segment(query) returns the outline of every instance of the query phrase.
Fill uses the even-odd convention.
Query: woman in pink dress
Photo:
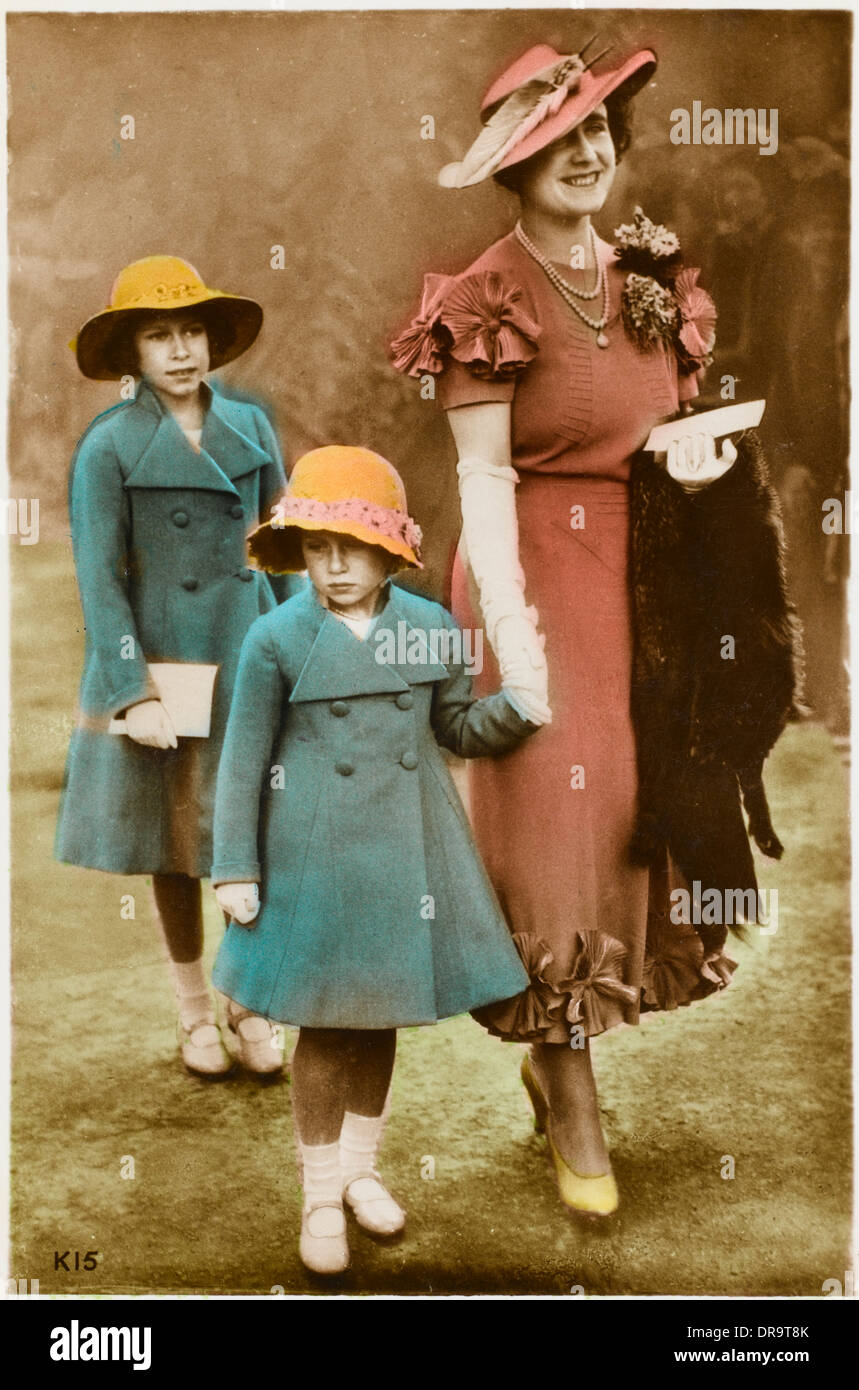
[[[677,239],[637,211],[617,252],[592,229],[629,140],[627,102],[655,70],[655,55],[646,49],[611,67],[540,45],[518,60],[492,85],[483,102],[484,130],[461,163],[445,167],[439,182],[463,188],[492,175],[519,196],[518,225],[457,277],[428,275],[419,315],[392,346],[393,364],[417,377],[433,373],[457,445],[463,531],[453,578],[453,606],[461,625],[484,625],[493,653],[482,676],[488,691],[502,678],[527,718],[550,728],[512,753],[471,768],[471,809],[478,843],[532,984],[524,994],[475,1015],[497,1036],[533,1043],[521,1069],[539,1130],[546,1132],[563,1202],[578,1212],[607,1216],[619,1201],[601,1126],[587,1039],[646,1010],[676,1007],[721,989],[731,978],[724,922],[679,920],[670,891],[694,882],[721,892],[757,886],[739,796],[760,847],[779,854],[760,780],[761,764],[794,705],[793,623],[781,572],[778,520],[757,442],[678,433],[663,457],[641,452],[652,426],[687,412],[713,343],[714,307],[681,261]],[[744,647],[727,683],[719,664],[718,639],[743,625]],[[733,588],[731,566],[743,573],[742,595]]]

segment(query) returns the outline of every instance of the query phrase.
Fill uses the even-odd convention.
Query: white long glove
[[[461,504],[465,558],[477,582],[487,635],[498,662],[503,683],[534,724],[551,723],[552,715],[548,700],[548,676],[543,637],[537,632],[538,610],[525,604],[525,577],[520,563],[515,492],[517,477],[515,469],[472,456],[460,459],[457,466]]]
[[[215,893],[219,906],[228,916],[241,925],[248,926],[257,917],[260,905],[257,882],[231,882],[215,886]]]

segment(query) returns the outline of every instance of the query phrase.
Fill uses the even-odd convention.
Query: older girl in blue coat
[[[378,1174],[376,1163],[399,1026],[427,1024],[517,994],[528,982],[475,847],[439,745],[465,757],[505,754],[535,731],[505,692],[474,700],[454,621],[441,606],[389,584],[393,570],[418,564],[419,531],[408,515],[402,482],[390,463],[367,450],[334,446],[316,450],[297,463],[283,500],[250,540],[251,556],[275,573],[307,568],[311,585],[254,624],[244,642],[218,777],[212,878],[221,906],[232,918],[213,973],[219,989],[243,1006],[301,1029],[292,1065],[294,1103],[304,1183],[300,1257],[314,1272],[337,1273],[349,1264],[343,1201],[363,1228],[380,1237],[398,1234],[406,1218]]]
[[[200,882],[211,862],[211,824],[217,763],[241,641],[254,620],[277,603],[272,582],[246,565],[245,538],[282,489],[285,478],[275,434],[260,406],[225,398],[205,380],[208,371],[235,359],[252,344],[262,323],[262,309],[252,300],[208,288],[187,261],[158,255],[126,266],[113,285],[108,308],[86,321],[73,345],[82,374],[96,380],[140,379],[135,396],[94,419],[73,456],[69,493],[71,529],[86,636],[78,722],[71,741],[57,833],[56,856],[69,863],[120,873],[152,875],[156,905],[171,962],[179,1013],[181,1054],[188,1069],[211,1076],[230,1070],[202,959],[203,935]],[[209,738],[178,738],[148,668],[151,662],[185,663],[218,666]],[[226,1036],[233,1052],[252,1070],[266,1072],[282,1066],[266,1020],[233,1014]],[[125,734],[108,731],[113,717],[125,717]]]

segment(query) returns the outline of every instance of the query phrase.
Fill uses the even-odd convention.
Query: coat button
[[[418,766],[418,758],[415,753],[408,752],[403,754],[400,760],[401,766],[407,770],[415,770]]]
[[[335,700],[330,707],[331,713],[336,717],[343,717],[347,715],[349,711],[347,703],[341,700]]]
[[[244,568],[238,572],[238,577],[245,582],[250,582],[254,577],[254,571],[248,568]]]
[[[408,692],[404,692],[396,697],[395,703],[400,710],[408,710],[412,708],[414,704],[414,699],[412,694]]]
[[[178,510],[172,513],[172,518],[173,523],[176,527],[183,528],[189,524],[189,515],[183,510]]]
[[[231,506],[229,510],[229,515],[234,519],[239,519],[243,518],[245,514],[244,507],[238,503]]]
[[[346,761],[340,761],[335,764],[335,770],[340,776],[347,777],[352,775],[355,769],[353,763]]]
[[[194,577],[187,577],[181,580],[181,586],[187,591],[192,592],[198,589],[199,585],[199,580]]]

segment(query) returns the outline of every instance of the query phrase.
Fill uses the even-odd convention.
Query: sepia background
[[[365,444],[388,456],[406,477],[411,509],[427,535],[425,589],[441,595],[458,527],[453,446],[441,410],[387,365],[386,342],[417,306],[423,271],[457,272],[514,223],[514,203],[492,183],[457,192],[437,187],[436,171],[473,141],[481,92],[510,59],[539,40],[571,52],[592,35],[657,50],[661,67],[635,103],[635,138],[597,228],[607,240],[636,204],[676,231],[720,309],[719,338],[703,404],[716,404],[722,374],[738,376],[738,399],[768,398],[762,431],[785,514],[791,584],[805,626],[811,723],[789,731],[773,758],[774,800],[790,853],[762,879],[782,888],[783,933],[746,952],[731,996],[605,1039],[598,1050],[619,1180],[638,1195],[618,1243],[571,1245],[515,1087],[516,1058],[466,1020],[404,1034],[388,1159],[418,1216],[415,1251],[367,1258],[357,1288],[563,1292],[812,1293],[841,1271],[849,1203],[847,938],[842,916],[847,834],[839,750],[845,751],[844,601],[846,537],[823,535],[821,503],[846,489],[850,15],[837,12],[535,10],[482,12],[16,15],[9,17],[10,495],[40,499],[40,544],[14,549],[14,704],[12,729],[16,947],[16,1272],[57,1290],[302,1287],[294,1246],[287,1091],[236,1083],[215,1091],[184,1079],[171,1052],[169,999],[142,893],[139,926],[118,920],[118,896],[141,884],[52,864],[53,824],[83,645],[64,504],[68,459],[87,421],[118,399],[118,386],[84,381],[66,344],[84,320],[106,304],[114,274],[131,259],[162,252],[189,258],[210,285],[258,298],[267,316],[258,344],[220,376],[225,388],[261,398],[279,427],[288,467],[306,448],[335,441]],[[703,106],[778,108],[779,150],[669,144],[671,110]],[[110,1251],[95,1277],[57,1275],[50,1254],[74,1241]],[[260,1209],[280,1200],[283,1251],[275,1256]],[[745,1186],[719,1180],[718,1158],[741,1152]],[[145,1152],[140,1180],[118,1181],[120,1157]],[[433,1182],[420,1175],[427,1153],[438,1158]],[[120,138],[125,116],[134,117],[134,139]],[[436,138],[420,138],[428,115]]]
[[[809,632],[810,694],[833,721],[840,717],[839,564],[819,525],[822,499],[844,493],[848,250],[849,15],[836,13],[646,12],[336,13],[215,15],[15,16],[9,20],[11,310],[15,336],[10,442],[15,491],[40,497],[43,530],[57,537],[65,528],[63,477],[73,442],[93,414],[117,400],[117,386],[84,384],[66,344],[84,320],[106,304],[113,276],[127,261],[158,252],[182,255],[213,285],[258,297],[267,319],[259,344],[223,376],[268,400],[279,423],[289,461],[315,445],[337,441],[372,445],[402,468],[414,512],[429,537],[429,586],[440,586],[457,525],[452,448],[442,413],[386,364],[385,342],[415,307],[424,269],[455,273],[513,223],[513,201],[493,184],[453,192],[436,186],[437,169],[464,152],[476,132],[479,97],[492,75],[536,35],[566,51],[596,32],[623,46],[650,44],[661,58],[656,78],[635,103],[637,136],[597,227],[607,239],[636,203],[676,230],[720,308],[718,354],[708,380],[714,390],[723,371],[737,374],[739,399],[768,398],[764,430],[774,474],[786,500],[797,595]],[[778,108],[780,144],[774,156],[753,147],[670,145],[670,111],[696,101],[715,107]],[[134,116],[134,139],[121,139],[121,117]],[[285,248],[285,270],[270,269],[275,246]],[[434,118],[435,140],[421,139],[423,116]]]

